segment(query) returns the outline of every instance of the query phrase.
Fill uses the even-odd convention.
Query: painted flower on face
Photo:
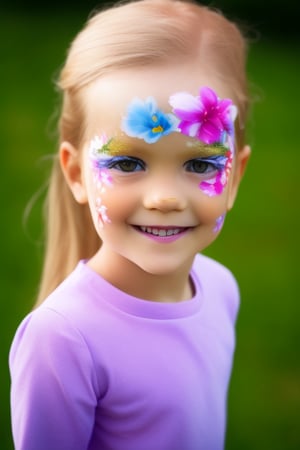
[[[223,191],[227,181],[225,171],[219,171],[216,176],[211,179],[206,181],[202,181],[199,186],[202,191],[203,192],[210,197],[216,196],[217,195],[221,195]]]
[[[103,228],[105,222],[106,223],[111,223],[111,221],[108,216],[107,213],[107,208],[106,206],[102,204],[102,200],[99,196],[96,200],[96,209],[98,216],[98,224],[99,228]]]
[[[216,221],[215,226],[213,230],[216,234],[218,232],[222,229],[224,222],[226,213],[225,215],[225,213],[223,214],[216,219]]]
[[[223,169],[222,169],[212,178],[206,181],[202,181],[199,185],[200,189],[207,195],[211,197],[218,195],[221,195],[227,183],[230,172],[232,167],[232,163],[233,157],[232,151],[228,150],[225,155],[226,159],[226,162]]]
[[[89,156],[92,169],[94,173],[94,177],[93,179],[97,194],[95,202],[95,209],[97,213],[98,223],[99,228],[103,228],[105,223],[111,223],[111,222],[107,214],[107,207],[103,204],[101,196],[106,190],[106,186],[112,186],[112,178],[108,170],[104,168],[101,162],[110,157],[105,153],[107,152],[106,147],[109,142],[107,137],[104,133],[100,136],[95,136],[91,141],[89,148]]]
[[[99,157],[99,153],[101,153],[107,144],[108,142],[108,138],[106,134],[104,133],[100,136],[97,135],[91,140],[89,148],[89,154],[92,159],[95,160]]]
[[[89,149],[89,155],[91,163],[92,168],[94,171],[94,182],[99,193],[105,192],[105,186],[112,186],[112,178],[109,173],[107,169],[103,168],[101,162],[104,159],[109,157],[105,153],[105,148],[109,142],[105,133],[100,136],[95,136],[91,141]]]
[[[121,128],[128,136],[142,139],[149,144],[157,142],[161,137],[169,134],[174,131],[177,131],[178,120],[176,118],[173,114],[164,114],[157,106],[156,102],[153,97],[149,97],[144,101],[136,98],[129,104],[126,117],[123,119]]]
[[[199,96],[194,97],[190,94],[183,92],[177,93],[171,96],[169,100],[170,105],[173,107],[173,111],[180,120],[178,127],[182,133],[191,137],[195,137],[205,143],[208,144],[218,143],[224,141],[224,133],[234,135],[234,123],[237,113],[237,109],[233,104],[232,99],[219,99],[214,91],[206,86],[200,89]]]

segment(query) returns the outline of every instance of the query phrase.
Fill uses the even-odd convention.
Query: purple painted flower
[[[226,134],[233,135],[234,131],[234,121],[238,112],[231,99],[219,99],[214,91],[206,86],[200,89],[199,96],[194,97],[190,94],[183,92],[177,93],[171,96],[169,100],[170,105],[173,107],[173,111],[180,120],[178,127],[182,133],[191,137],[195,137],[207,144],[219,143],[223,141]]]
[[[96,188],[100,192],[105,192],[105,186],[112,186],[112,178],[108,171],[104,166],[103,160],[110,158],[105,153],[105,149],[109,141],[105,133],[100,136],[96,136],[91,140],[89,148],[89,155],[92,169],[94,170],[94,180]]]
[[[226,213],[225,215],[225,213],[223,214],[216,219],[215,226],[213,230],[215,233],[219,232],[222,228],[224,223]]]

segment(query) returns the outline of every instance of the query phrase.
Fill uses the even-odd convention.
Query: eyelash
[[[146,165],[143,161],[138,158],[131,157],[127,156],[115,156],[117,157],[107,158],[109,159],[100,160],[98,166],[100,168],[115,169],[126,173],[136,172],[145,170]],[[130,170],[125,170],[129,168],[128,167],[128,165]],[[126,169],[126,165],[127,163],[127,167]]]
[[[190,160],[185,163],[185,168],[190,172],[201,174],[207,174],[211,172],[219,171],[224,170],[226,163],[227,158],[221,155],[217,155],[212,157],[206,158],[199,158]],[[196,165],[198,165],[198,169],[197,167]]]
[[[97,161],[97,167],[100,169],[106,168],[107,169],[113,169],[117,170],[121,172],[128,173],[137,172],[146,170],[146,166],[145,162],[140,159],[135,157],[125,156],[116,156],[114,157],[105,159],[101,159]],[[184,166],[187,171],[198,174],[208,174],[212,172],[224,170],[227,158],[222,155],[218,155],[207,158],[198,158],[192,159],[184,163]]]

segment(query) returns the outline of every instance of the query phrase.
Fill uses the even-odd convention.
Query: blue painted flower
[[[122,129],[128,136],[142,139],[147,143],[155,143],[163,136],[167,135],[174,131],[177,131],[178,119],[172,114],[164,114],[157,106],[156,102],[153,97],[149,97],[144,101],[137,98],[132,100],[128,107],[126,116],[122,122]]]

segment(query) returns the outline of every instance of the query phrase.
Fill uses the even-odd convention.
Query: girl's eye
[[[202,158],[194,159],[190,160],[185,163],[185,167],[187,171],[199,174],[210,174],[219,171],[224,170],[226,165],[227,157],[222,155],[219,155],[208,158]]]
[[[201,174],[206,174],[218,170],[218,168],[213,164],[205,160],[197,159],[193,160],[191,160],[184,164],[187,170],[187,171],[196,173]]]
[[[130,157],[124,156],[119,156],[121,157],[117,157],[111,158],[111,159],[107,165],[107,168],[112,169],[118,170],[122,172],[134,172],[141,171],[145,170],[145,163],[141,160],[137,158]]]

